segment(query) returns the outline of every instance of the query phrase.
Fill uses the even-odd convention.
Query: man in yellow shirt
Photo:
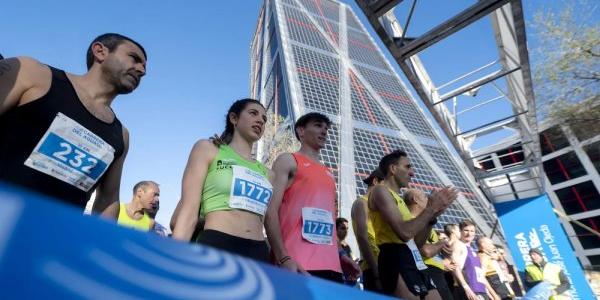
[[[154,225],[154,221],[145,210],[151,210],[157,207],[159,202],[160,192],[158,184],[152,181],[141,181],[136,184],[133,189],[133,194],[132,201],[126,204],[122,203],[120,205],[120,210],[118,218],[118,224],[128,227],[143,231],[149,231]]]

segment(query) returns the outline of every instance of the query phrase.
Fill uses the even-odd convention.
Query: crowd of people
[[[173,239],[204,244],[277,266],[293,272],[355,286],[360,277],[366,290],[409,299],[511,299],[515,295],[509,283],[515,279],[507,272],[506,262],[490,238],[480,237],[475,251],[476,224],[469,220],[441,227],[437,218],[457,199],[458,191],[451,187],[437,189],[428,194],[408,187],[414,172],[408,153],[398,149],[381,157],[378,166],[364,181],[369,189],[353,203],[350,219],[337,218],[335,177],[321,161],[319,152],[326,144],[331,123],[327,116],[316,112],[308,113],[298,118],[293,129],[301,145],[298,151],[279,155],[270,169],[253,157],[252,149],[264,133],[267,120],[265,107],[255,99],[241,99],[232,104],[226,115],[224,132],[219,136],[197,141],[191,150],[182,179],[181,198],[172,216],[170,225]],[[167,236],[167,230],[154,219],[159,208],[160,189],[158,183],[146,180],[135,184],[131,201],[126,204],[119,201],[121,174],[128,147],[129,134],[110,107],[117,95],[133,92],[146,72],[146,52],[142,46],[130,38],[117,34],[105,34],[94,39],[87,52],[88,73],[75,75],[45,65],[31,58],[9,58],[0,61],[0,180],[22,186],[83,209],[94,190],[96,194],[93,212],[115,220],[122,225]],[[351,222],[361,255],[358,260],[345,240]],[[532,268],[532,282],[542,277]]]

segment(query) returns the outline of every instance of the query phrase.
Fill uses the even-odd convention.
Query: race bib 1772
[[[326,244],[331,245],[333,241],[333,232],[334,228],[333,223],[332,213],[326,210],[309,207],[304,207],[302,210],[303,227],[302,225],[302,237],[309,242],[316,244]]]
[[[92,132],[73,120],[59,112],[48,129],[24,163],[27,166],[72,185],[86,192],[95,184],[108,168],[114,159],[114,148]]]
[[[233,208],[246,210],[260,215],[264,215],[272,195],[272,186],[268,180],[262,175],[245,167],[234,165],[232,169],[233,176],[232,177],[231,190],[229,202],[229,207]]]

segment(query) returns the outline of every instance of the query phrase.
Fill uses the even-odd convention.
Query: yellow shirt
[[[444,271],[444,267],[443,260],[442,256],[438,253],[438,254],[430,258],[425,258],[424,261],[427,265],[436,267]],[[432,229],[430,233],[430,235],[426,242],[426,244],[435,244],[440,241],[437,233],[436,231]]]
[[[373,211],[369,210],[369,217],[371,220],[374,230],[377,245],[380,245],[388,243],[404,244],[405,242],[400,239],[396,234],[388,223],[382,218],[381,214],[377,211]],[[395,201],[399,211],[404,221],[407,221],[413,219],[409,209],[404,201],[394,190],[388,189]]]
[[[120,210],[118,218],[118,224],[123,226],[132,228],[143,231],[150,231],[152,223],[152,220],[145,211],[143,217],[138,220],[131,219],[127,213],[126,204],[122,203],[120,205]]]
[[[366,218],[368,239],[369,246],[373,254],[376,262],[379,254],[379,249],[376,242],[375,232],[370,218],[369,217],[369,213],[367,210],[367,220]],[[369,268],[368,263],[363,259],[360,264],[361,270],[364,271]],[[368,208],[368,198],[369,194],[360,197],[360,201],[364,201]],[[356,229],[357,227],[355,220],[352,220],[353,224],[353,228]]]

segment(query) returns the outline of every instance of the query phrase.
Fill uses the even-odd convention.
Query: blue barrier
[[[593,294],[587,282],[581,266],[578,261],[564,231],[552,209],[551,203],[546,195],[506,202],[496,203],[495,207],[504,231],[506,239],[518,269],[524,271],[525,267],[531,260],[528,253],[531,248],[537,248],[543,251],[547,261],[560,265],[571,282],[570,299],[593,299]]]
[[[112,222],[92,216],[84,216],[77,210],[63,205],[47,198],[0,184],[0,299],[74,299],[83,298],[106,299],[325,299],[386,299],[381,295],[362,291],[316,278],[294,274],[278,268],[201,245],[192,245],[120,227]]]

